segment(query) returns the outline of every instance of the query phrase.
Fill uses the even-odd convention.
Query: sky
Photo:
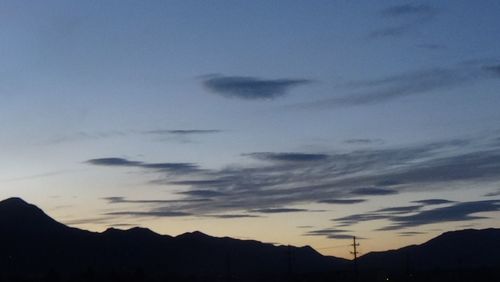
[[[325,255],[348,257],[352,236],[359,237],[361,253],[390,249],[423,242],[445,231],[469,228],[500,227],[500,7],[499,1],[219,1],[15,1],[0,1],[0,156],[0,199],[17,196],[40,207],[57,220],[71,226],[96,231],[137,226],[172,235],[198,230],[211,235],[257,240],[279,244],[310,245]]]

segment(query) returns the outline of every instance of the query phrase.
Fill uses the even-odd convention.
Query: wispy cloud
[[[412,203],[416,203],[426,205],[436,205],[447,204],[454,203],[454,201],[452,201],[444,199],[423,199],[425,200],[420,200],[412,201]]]
[[[357,204],[375,197],[388,197],[409,192],[427,191],[431,186],[433,190],[446,189],[458,186],[463,187],[469,183],[472,187],[481,187],[478,183],[495,183],[500,180],[500,148],[494,136],[474,139],[458,139],[403,147],[369,148],[345,152],[313,153],[252,153],[245,155],[252,160],[256,158],[263,162],[225,166],[221,169],[202,169],[197,164],[177,165],[156,164],[120,158],[103,158],[88,160],[88,164],[111,167],[124,167],[140,169],[153,172],[158,174],[156,184],[176,185],[174,192],[183,198],[170,202],[141,200],[107,199],[113,203],[130,201],[150,205],[162,205],[169,210],[180,211],[195,215],[220,214],[246,214],[250,211],[263,213],[292,212],[312,212],[297,206],[308,203]],[[417,206],[427,207],[454,203],[444,199],[424,199],[415,201],[414,205],[377,211],[372,215],[360,215],[345,219],[341,223],[348,224],[359,221],[378,219],[418,210]]]
[[[399,236],[406,237],[414,236],[416,235],[425,234],[424,232],[414,231],[405,231],[403,232],[398,232]]]
[[[230,76],[212,75],[207,77],[202,81],[205,88],[214,93],[225,97],[234,98],[238,98],[246,100],[251,100],[274,99],[286,95],[291,89],[295,87],[312,83],[312,81],[307,79],[265,79],[253,77],[235,76]]]
[[[172,130],[165,130],[160,129],[156,130],[152,130],[146,131],[144,132],[148,134],[167,135],[190,135],[207,134],[211,134],[218,133],[222,132],[222,130],[214,129],[186,129],[180,130],[182,129]]]
[[[313,230],[305,233],[304,232],[303,236],[320,236],[325,237],[331,239],[352,239],[354,235],[350,235],[348,230],[338,229],[328,228],[326,229]]]
[[[412,206],[406,206],[392,207],[380,209],[375,211],[375,212],[379,213],[398,214],[403,214],[417,211],[421,209],[423,207],[419,205],[414,205]]]
[[[335,204],[347,205],[351,204],[355,204],[365,202],[368,200],[364,199],[322,199],[317,201],[318,203]]]
[[[218,215],[209,215],[209,217],[211,217],[221,219],[233,219],[250,218],[258,218],[262,217],[258,215],[246,214],[220,214]]]
[[[356,139],[348,139],[343,142],[347,144],[362,145],[366,145],[381,144],[385,142],[381,139],[375,139],[363,138],[360,138]]]
[[[171,141],[183,143],[192,143],[194,138],[195,137],[218,134],[225,131],[218,129],[156,129],[154,130],[143,131],[144,134],[150,135],[158,137],[162,141]]]
[[[483,196],[489,197],[493,197],[500,196],[500,190],[497,191],[488,193]]]
[[[269,161],[290,162],[304,162],[319,161],[326,160],[329,156],[326,154],[321,154],[299,153],[280,153],[262,152],[257,153],[245,154],[246,156],[250,156],[257,159],[265,160]]]
[[[255,209],[250,211],[250,212],[257,213],[274,214],[277,213],[288,213],[303,212],[307,212],[311,211],[306,209],[292,208],[266,208],[262,209]]]
[[[399,230],[411,227],[416,227],[429,224],[440,223],[466,221],[481,219],[486,217],[476,215],[477,213],[500,211],[500,200],[486,200],[484,201],[458,202],[448,202],[448,206],[425,209],[426,205],[414,206],[391,207],[360,214],[356,214],[339,218],[333,219],[337,226],[351,226],[363,222],[377,220],[386,220],[388,224],[376,230],[385,231]],[[433,201],[430,205],[436,205]]]
[[[123,158],[111,157],[106,158],[99,158],[87,160],[86,163],[93,165],[99,166],[120,167],[133,167],[147,169],[151,169],[159,171],[175,173],[190,173],[197,172],[200,170],[197,164],[191,163],[147,163],[136,161],[131,161]]]
[[[396,18],[412,16],[428,16],[436,13],[436,9],[426,4],[403,4],[389,7],[381,11],[380,14],[385,17],[392,18]]]
[[[416,29],[420,26],[432,20],[438,13],[439,10],[427,4],[403,4],[389,7],[380,11],[380,16],[390,25],[373,31],[368,35],[372,38],[395,37],[402,36]]]
[[[123,138],[132,136],[151,135],[155,135],[165,137],[171,137],[167,139],[169,140],[184,142],[189,142],[191,138],[197,135],[207,135],[220,133],[225,131],[218,129],[162,129],[140,130],[136,130],[132,129],[128,130],[120,130],[98,131],[92,132],[82,131],[70,133],[53,137],[42,144],[58,145],[64,143],[84,141],[101,140],[115,138]],[[164,138],[163,140],[168,138]]]
[[[382,195],[389,195],[396,194],[399,192],[398,191],[391,189],[382,188],[374,187],[365,187],[361,188],[358,188],[352,191],[351,193],[355,195],[373,196]]]
[[[180,217],[191,216],[191,214],[186,212],[176,211],[163,210],[157,209],[159,210],[141,211],[127,211],[109,212],[104,215],[119,216],[142,217]]]
[[[491,200],[489,201],[480,201],[457,203],[450,206],[437,208],[429,210],[425,210],[412,215],[394,217],[390,219],[393,224],[385,228],[387,229],[399,229],[424,225],[426,224],[448,222],[467,221],[484,218],[476,215],[475,214],[483,212],[500,211],[500,200]]]
[[[165,200],[159,200],[155,199],[143,200],[133,200],[118,196],[115,196],[111,197],[107,197],[101,198],[111,204],[162,204],[183,203],[204,202],[210,201],[210,199],[208,198],[193,198],[187,199]]]
[[[482,63],[464,63],[451,67],[431,68],[408,72],[378,79],[355,81],[349,82],[345,86],[353,92],[344,96],[330,98],[318,101],[299,104],[294,107],[302,108],[328,108],[356,106],[381,103],[408,96],[425,94],[434,92],[438,90],[449,90],[461,86],[473,83],[485,79],[500,78],[497,72],[497,65],[491,64],[486,64]]]

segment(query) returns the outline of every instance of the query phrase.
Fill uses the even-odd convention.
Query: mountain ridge
[[[10,198],[0,202],[0,279],[2,271],[27,273],[33,275],[40,275],[49,269],[62,269],[68,273],[76,273],[86,269],[101,271],[112,269],[140,269],[153,274],[169,273],[179,275],[207,275],[212,276],[233,274],[238,275],[284,275],[292,272],[296,274],[343,272],[352,270],[352,261],[331,256],[324,256],[310,246],[295,247],[261,242],[254,240],[243,240],[227,237],[214,237],[199,231],[187,232],[176,236],[162,235],[147,228],[137,227],[126,229],[109,228],[102,232],[92,232],[67,226],[54,220],[37,207],[19,198]],[[366,253],[358,259],[359,268],[365,271],[400,272],[404,269],[415,271],[426,271],[434,269],[465,269],[494,268],[500,266],[500,252],[491,252],[500,250],[500,229],[488,228],[483,230],[471,229],[448,231],[419,245],[412,245],[392,250]],[[6,265],[10,266],[6,270],[1,268]]]

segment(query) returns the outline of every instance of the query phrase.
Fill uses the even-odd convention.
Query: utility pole
[[[358,264],[357,260],[359,252],[357,250],[358,245],[359,247],[359,243],[356,242],[356,238],[357,237],[353,236],[353,243],[351,246],[353,247],[353,251],[350,253],[353,254],[354,258],[353,263],[354,261],[354,267],[355,281],[358,281]]]

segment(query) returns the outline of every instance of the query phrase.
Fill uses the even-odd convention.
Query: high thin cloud
[[[395,217],[390,219],[393,224],[385,229],[402,229],[402,228],[419,226],[427,224],[436,223],[462,221],[467,221],[484,218],[476,215],[478,213],[485,212],[500,211],[500,200],[491,200],[489,201],[480,201],[457,203],[450,206],[437,208],[429,210],[425,210],[412,215]]]
[[[311,211],[306,209],[290,208],[265,208],[263,209],[257,209],[251,210],[251,212],[256,213],[274,214],[275,213],[285,213],[302,212]]]
[[[500,183],[500,147],[494,136],[472,139],[461,139],[403,147],[383,148],[368,148],[361,150],[312,154],[308,153],[256,153],[246,154],[248,158],[261,160],[261,162],[228,166],[221,169],[201,169],[196,163],[182,166],[184,173],[172,173],[172,167],[166,163],[160,165],[138,161],[119,158],[105,158],[88,160],[88,164],[99,166],[135,168],[156,173],[161,177],[155,184],[169,185],[180,198],[173,202],[164,202],[163,206],[169,210],[184,212],[198,216],[229,213],[240,214],[277,211],[277,206],[281,211],[312,212],[299,206],[307,203],[356,204],[374,197],[391,197],[397,194],[422,191],[457,188],[469,185],[470,189],[478,189],[480,183]],[[425,199],[416,201],[409,207],[377,211],[372,215],[361,215],[345,219],[340,222],[347,225],[358,221],[378,219],[418,210],[417,206],[428,207],[455,203],[444,199]],[[160,202],[143,202],[144,206],[163,204]],[[109,201],[125,201],[120,198]]]
[[[159,200],[155,199],[147,200],[131,200],[124,197],[116,196],[112,196],[114,197],[107,197],[101,198],[111,204],[162,204],[183,203],[204,202],[210,201],[210,199],[208,198],[197,198],[189,199],[167,200]]]
[[[499,65],[495,64],[480,62],[471,63],[467,62],[451,67],[431,68],[419,70],[371,80],[353,81],[346,84],[347,88],[354,92],[340,97],[330,98],[314,102],[303,103],[295,106],[301,108],[328,108],[356,106],[375,104],[389,101],[407,96],[420,95],[440,91],[444,91],[453,89],[457,87],[480,81],[480,80],[500,78],[498,71]]]
[[[218,215],[209,215],[209,217],[211,217],[221,219],[233,219],[250,218],[257,218],[262,217],[258,215],[246,214],[220,214]]]
[[[136,161],[132,161],[122,158],[111,157],[109,158],[103,158],[89,159],[86,163],[99,166],[122,167],[134,167],[146,169],[151,169],[159,171],[175,173],[191,173],[196,172],[200,170],[196,164],[190,163],[147,163]]]
[[[325,229],[313,230],[305,233],[304,236],[322,236],[331,239],[352,239],[353,237],[354,236],[347,233],[351,231],[340,229],[336,229],[329,228]]]
[[[253,158],[270,161],[294,162],[302,162],[319,161],[326,160],[329,156],[326,154],[321,154],[299,153],[280,153],[262,152],[257,153],[245,154],[248,156],[255,157]]]
[[[317,201],[318,203],[335,204],[339,204],[344,205],[361,203],[367,201],[366,199],[322,199]]]
[[[352,191],[351,193],[355,195],[372,196],[383,195],[388,195],[395,194],[399,193],[395,190],[382,188],[374,187],[365,187],[363,188],[359,188]]]
[[[399,230],[411,227],[416,227],[429,224],[440,223],[466,221],[481,219],[486,217],[475,215],[484,212],[491,212],[500,211],[500,200],[486,200],[482,201],[460,202],[453,202],[447,206],[428,209],[425,209],[426,205],[414,206],[404,206],[387,208],[365,213],[352,215],[332,220],[337,223],[337,226],[350,226],[362,222],[376,220],[385,220],[389,224],[377,230],[384,231]],[[435,206],[435,203],[430,204]]]
[[[198,129],[193,129],[183,130],[177,129],[179,130],[154,130],[146,131],[144,132],[148,134],[167,135],[190,135],[207,134],[211,134],[218,133],[222,132],[222,130],[214,129],[202,129],[204,130]]]
[[[380,11],[380,17],[390,24],[383,28],[378,29],[370,33],[370,38],[393,37],[397,37],[402,36],[416,29],[420,26],[432,20],[437,15],[438,11],[436,8],[426,4],[404,4],[402,5],[393,6]]]
[[[412,203],[416,203],[426,205],[434,205],[449,204],[455,202],[453,201],[452,201],[444,199],[423,199],[425,200],[420,200],[412,201]]]
[[[159,210],[152,210],[150,211],[129,211],[109,212],[104,215],[119,216],[141,217],[180,217],[191,216],[191,214],[186,212],[177,211]]]
[[[344,143],[348,144],[361,145],[365,145],[380,144],[384,143],[384,141],[380,139],[379,139],[360,138],[356,139],[349,139],[344,141]]]
[[[223,132],[223,130],[215,129],[158,129],[154,130],[145,131],[142,133],[158,137],[162,141],[173,141],[183,143],[192,143],[195,136],[196,137],[210,135],[218,134]]]
[[[171,137],[170,140],[185,142],[189,141],[189,138],[198,135],[205,135],[221,133],[224,130],[216,129],[164,129],[142,130],[132,130],[115,130],[91,132],[81,131],[71,133],[54,137],[43,143],[46,144],[57,145],[63,143],[82,141],[88,141],[115,138],[125,138],[130,136],[153,135]]]
[[[203,81],[203,85],[212,92],[225,97],[234,98],[238,98],[247,100],[251,100],[274,99],[287,94],[292,88],[303,85],[312,83],[312,81],[307,79],[264,79],[252,77],[232,76],[226,76],[215,75],[206,77]]]

